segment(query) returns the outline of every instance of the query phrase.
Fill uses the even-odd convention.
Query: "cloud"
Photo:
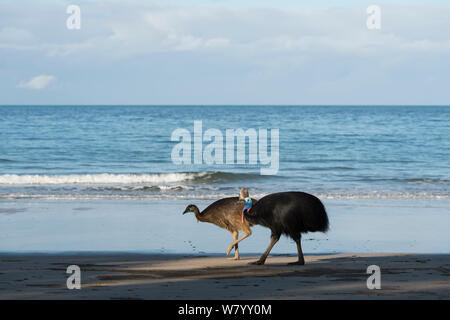
[[[47,75],[43,74],[45,75],[40,75],[32,78],[31,80],[27,81],[21,81],[18,85],[19,88],[31,89],[36,90],[40,90],[45,88],[49,86],[52,82],[56,81],[56,77],[55,77],[51,75]]]
[[[16,19],[10,22],[8,16],[6,23],[19,24],[15,27],[0,28],[0,47],[15,50],[33,50],[42,52],[48,56],[73,56],[119,58],[158,52],[224,52],[252,60],[256,56],[263,57],[277,53],[308,54],[313,57],[319,52],[330,54],[368,55],[381,52],[388,56],[407,53],[440,52],[449,53],[450,41],[446,32],[450,26],[447,18],[450,11],[450,6],[417,6],[382,5],[382,31],[368,31],[365,24],[367,16],[364,6],[345,8],[294,8],[288,10],[284,8],[236,7],[183,4],[162,5],[133,2],[120,3],[116,2],[108,3],[106,12],[104,4],[86,2],[81,4],[83,27],[80,31],[68,31],[63,28],[56,28],[61,17],[58,11],[64,11],[61,4],[46,4],[35,8],[35,14],[42,18],[33,22],[28,22],[28,17],[16,11],[12,14]]]
[[[328,0],[326,5],[305,5],[293,0],[271,2],[263,0],[197,1],[159,0],[150,2],[136,1],[108,1],[104,2],[80,0],[82,26],[81,30],[67,30],[65,23],[66,2],[31,1],[0,3],[0,87],[16,86],[20,74],[38,75],[44,70],[58,70],[58,74],[71,74],[63,84],[54,89],[51,96],[40,95],[39,99],[54,101],[57,95],[62,103],[72,102],[158,104],[183,103],[241,103],[329,104],[362,103],[379,104],[398,103],[424,104],[428,102],[448,104],[450,93],[445,86],[450,82],[450,5],[440,2],[426,5],[397,0],[382,5],[381,30],[368,30],[366,26],[366,4],[354,0],[338,6],[335,1]],[[20,83],[19,87],[39,90],[51,84],[56,79],[37,77]],[[2,101],[16,101],[15,90],[0,94]],[[36,99],[36,95],[23,95],[22,99]],[[282,3],[291,2],[289,9]]]

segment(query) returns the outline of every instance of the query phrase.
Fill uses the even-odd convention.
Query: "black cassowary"
[[[289,264],[304,265],[304,259],[301,244],[301,234],[309,232],[327,232],[329,225],[328,217],[324,206],[318,198],[310,194],[302,192],[282,192],[268,195],[262,198],[253,205],[249,210],[244,213],[246,219],[252,224],[256,224],[264,226],[271,229],[271,242],[266,250],[259,259],[251,264],[262,265],[265,261],[271,250],[282,234],[289,236],[296,242],[298,253],[298,261]]]

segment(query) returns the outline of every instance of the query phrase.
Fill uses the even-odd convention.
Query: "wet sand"
[[[283,255],[269,256],[265,266],[252,266],[247,263],[255,260],[257,256],[244,256],[237,262],[219,255],[201,256],[159,254],[134,254],[120,253],[116,254],[96,253],[70,254],[21,254],[0,254],[0,299],[450,299],[450,254],[349,254],[305,255],[306,266],[287,266],[286,263],[295,261],[296,257]],[[74,264],[81,268],[81,290],[67,290],[66,281],[69,276],[66,272],[67,267]],[[365,284],[369,276],[366,272],[368,265],[378,265],[381,269],[381,290],[369,290]]]

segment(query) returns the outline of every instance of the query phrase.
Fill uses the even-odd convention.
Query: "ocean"
[[[448,253],[450,213],[450,107],[426,106],[0,106],[0,252],[70,252],[101,251],[175,253],[200,255],[217,254],[223,256],[232,238],[228,232],[208,223],[198,223],[193,215],[182,213],[188,204],[196,204],[201,210],[220,198],[238,195],[240,187],[247,187],[255,199],[270,193],[295,190],[313,193],[324,202],[330,221],[330,232],[306,234],[302,241],[305,253],[374,252]],[[254,226],[252,236],[240,243],[241,254],[261,253],[268,244],[270,232],[266,227]],[[257,132],[257,147],[252,139],[246,139],[244,156],[238,161],[238,145],[227,146],[226,131],[239,129]],[[207,151],[212,142],[207,135],[213,132],[222,139],[213,153],[217,162],[208,161],[195,145],[200,143],[202,151]],[[282,238],[272,250],[274,254],[296,253],[295,245],[289,238]],[[190,154],[190,160],[180,164],[173,155],[183,140],[185,148],[179,155]],[[273,165],[275,174],[263,174],[261,169]],[[228,151],[235,151],[233,161],[226,161]],[[177,131],[184,139],[171,139]],[[267,141],[267,153],[259,151]],[[278,130],[278,142],[272,134]],[[200,122],[202,131],[194,130]],[[271,164],[264,160],[270,154]]]
[[[0,199],[36,198],[49,199],[143,199],[215,199],[238,194],[240,187],[246,186],[255,197],[278,191],[299,190],[312,193],[322,198],[369,199],[376,198],[399,199],[450,199],[450,107],[442,106],[0,106]],[[175,164],[170,154],[178,141],[171,141],[171,134],[178,128],[182,128],[194,135],[194,121],[202,121],[203,133],[211,128],[225,133],[227,129],[279,129],[279,148],[278,171],[273,175],[261,175],[261,163],[249,164],[251,151],[247,143],[245,163],[215,164]]]

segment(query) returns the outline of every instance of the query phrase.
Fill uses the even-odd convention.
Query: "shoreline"
[[[288,266],[285,264],[296,260],[295,255],[270,255],[264,266],[247,265],[259,257],[254,255],[242,255],[241,260],[236,261],[217,255],[194,256],[190,254],[107,253],[91,252],[82,254],[26,254],[20,253],[8,254],[0,253],[0,299],[175,299],[359,299],[450,299],[450,293],[450,254],[363,253],[326,254],[305,255],[306,266]],[[70,275],[66,273],[67,266],[77,264],[81,270],[81,290],[68,290],[66,286],[67,279]],[[381,290],[369,290],[365,284],[370,275],[366,273],[368,265],[379,265],[381,272]]]
[[[193,215],[181,215],[188,203],[195,203],[201,210],[212,202],[208,200],[194,201],[185,199],[159,200],[35,200],[0,201],[2,207],[0,211],[0,252],[42,253],[81,252],[91,251],[98,252],[123,252],[175,254],[180,253],[189,253],[197,255],[213,254],[225,251],[232,238],[229,232],[209,223],[198,223]],[[330,230],[326,233],[307,233],[302,239],[304,251],[311,254],[365,252],[405,252],[418,254],[427,253],[447,253],[449,238],[448,227],[450,220],[450,200],[430,201],[411,200],[407,201],[393,200],[324,200],[330,220]],[[260,226],[254,226],[252,235],[240,244],[241,253],[262,253],[268,245],[270,230]],[[296,253],[295,243],[283,236],[273,249],[272,254]]]

